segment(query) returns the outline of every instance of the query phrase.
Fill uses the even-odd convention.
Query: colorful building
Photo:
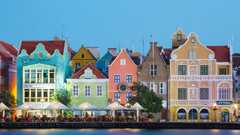
[[[0,91],[7,90],[5,91],[10,91],[11,94],[15,97],[16,97],[16,92],[17,94],[16,87],[16,65],[17,49],[13,46],[5,42],[1,41],[0,42]]]
[[[94,49],[90,49],[90,50],[87,48],[82,46],[79,50],[72,58],[71,63],[73,71],[76,72],[78,70],[82,67],[88,64],[96,64],[97,59],[96,58],[91,52],[91,51],[94,52],[94,50],[95,50],[96,53],[96,49]],[[96,56],[99,54],[95,54]]]
[[[233,71],[233,82],[234,82],[233,84],[234,88],[233,90],[234,94],[234,98],[235,102],[239,104],[240,102],[240,54],[238,53],[236,53],[232,55]]]
[[[236,109],[233,103],[232,82],[232,63],[230,55],[230,50],[228,46],[205,46],[200,42],[195,34],[191,33],[185,43],[176,49],[171,53],[170,68],[170,77],[169,81],[170,85],[169,92],[169,99],[170,121],[232,121],[235,119],[235,115]]]
[[[163,104],[162,119],[167,119],[167,91],[169,72],[169,66],[166,61],[165,56],[164,58],[163,48],[159,46],[157,42],[150,42],[151,45],[146,57],[144,59],[142,63],[138,68],[138,81],[139,81],[146,86],[152,91],[154,92],[163,99]]]
[[[67,77],[69,77],[71,73],[71,68],[69,64],[71,55],[71,50],[67,44],[64,40],[54,40],[50,41],[22,41],[17,59],[17,104],[20,105],[26,102],[36,103],[41,102],[50,102],[54,100],[54,94],[59,90],[63,90],[65,87],[64,83]]]
[[[128,103],[127,102],[131,96],[135,94],[132,90],[131,87],[135,81],[136,83],[137,81],[137,66],[129,55],[127,51],[125,49],[121,49],[120,53],[117,56],[114,60],[109,66],[109,74],[108,72],[109,78],[109,92],[108,90],[109,100],[111,102],[118,101],[122,104]]]
[[[96,66],[104,75],[108,76],[108,65],[110,65],[112,61],[113,61],[117,54],[116,49],[117,48],[108,48],[108,51],[97,61]]]
[[[101,71],[96,68],[94,64],[90,64],[83,66],[83,67],[72,75],[71,79],[67,79],[67,89],[71,94],[71,104],[74,105],[79,105],[86,102],[96,106],[100,108],[103,108],[107,106],[108,100],[108,81],[107,77],[103,74],[102,75]]]

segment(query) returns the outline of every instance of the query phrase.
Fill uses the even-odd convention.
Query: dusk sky
[[[178,27],[182,28],[186,33],[193,32],[197,33],[202,43],[208,45],[222,45],[226,44],[232,40],[232,44],[234,52],[240,52],[240,1],[238,0],[163,0],[76,0],[1,0],[0,17],[0,40],[6,41],[18,47],[21,40],[50,40],[57,36],[68,40],[71,47],[76,51],[80,48],[81,44],[88,46],[98,46],[102,50],[101,54],[105,53],[107,47],[127,48],[143,52],[143,40],[145,41],[144,46],[144,52],[146,53],[149,47],[150,35],[164,47],[170,47],[172,35]]]

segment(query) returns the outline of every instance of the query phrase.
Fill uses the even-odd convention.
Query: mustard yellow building
[[[88,48],[86,48],[82,46],[79,50],[72,58],[71,62],[72,68],[74,72],[84,66],[88,64],[96,64],[97,59],[95,57]]]
[[[229,46],[206,46],[201,43],[200,42],[195,34],[191,33],[188,37],[187,41],[182,45],[171,53],[170,67],[169,90],[169,101],[170,121],[196,121],[194,122],[203,121],[233,121],[236,117],[236,108],[234,107],[232,95],[232,66],[230,50]]]

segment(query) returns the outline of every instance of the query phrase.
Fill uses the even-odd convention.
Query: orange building
[[[132,86],[134,82],[137,82],[137,66],[131,58],[125,49],[121,49],[120,53],[119,53],[115,59],[109,66],[109,92],[108,90],[109,101],[112,102],[117,101],[121,103],[122,104],[126,104],[129,98],[130,97],[135,94],[133,92],[131,89],[131,85]]]

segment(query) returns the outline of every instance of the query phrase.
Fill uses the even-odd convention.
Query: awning
[[[69,109],[66,106],[61,103],[57,102],[26,102],[16,108],[19,110],[56,110]]]
[[[110,104],[105,108],[108,110],[126,110],[127,108],[123,106],[118,102],[113,102],[115,103]]]
[[[9,109],[5,104],[1,102],[0,105],[0,110],[9,110]]]

